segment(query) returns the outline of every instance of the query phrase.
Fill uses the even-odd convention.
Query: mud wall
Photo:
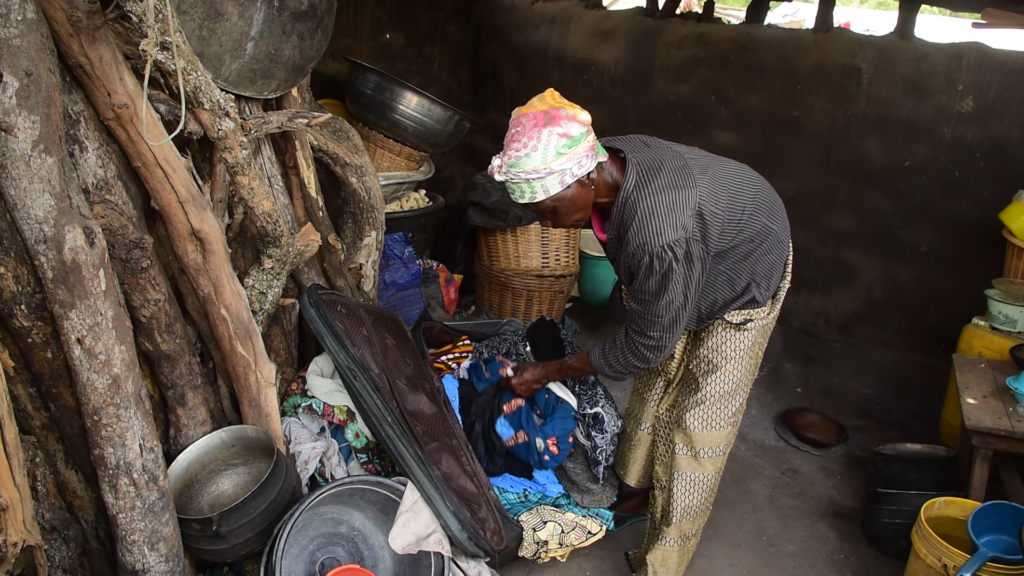
[[[764,175],[778,190],[790,212],[795,250],[795,282],[783,314],[799,326],[827,337],[844,337],[903,350],[940,354],[951,353],[960,327],[984,308],[983,289],[1000,274],[1005,244],[996,214],[1024,183],[1021,126],[1024,115],[1024,54],[997,51],[977,44],[943,45],[860,36],[840,28],[826,34],[748,26],[701,25],[680,20],[653,21],[631,12],[590,12],[569,1],[531,5],[530,0],[419,2],[397,0],[361,3],[341,10],[331,54],[320,67],[322,78],[341,78],[338,54],[359,55],[474,114],[482,124],[459,147],[437,159],[440,168],[435,186],[450,189],[481,168],[500,146],[510,110],[551,85],[592,112],[599,135],[645,133],[695,146],[748,163]]]

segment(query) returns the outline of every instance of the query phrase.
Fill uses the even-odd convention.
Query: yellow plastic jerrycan
[[[1024,240],[1024,189],[1014,195],[1011,201],[999,214],[999,218],[1004,225],[1010,230],[1015,237]]]
[[[995,360],[1012,360],[1008,350],[1013,346],[1024,342],[1020,336],[990,328],[984,317],[976,317],[962,329],[957,345],[956,354]],[[962,415],[955,376],[955,372],[951,371],[941,416],[940,427],[940,439],[947,446],[956,447],[960,430]]]

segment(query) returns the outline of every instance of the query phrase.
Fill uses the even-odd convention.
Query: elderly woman
[[[784,205],[772,187],[749,166],[696,149],[641,135],[596,139],[589,114],[550,89],[513,112],[503,151],[493,159],[489,173],[504,184],[512,198],[537,214],[543,226],[565,228],[593,227],[621,281],[627,314],[623,328],[609,340],[577,356],[554,362],[521,364],[503,385],[527,397],[549,382],[595,373],[616,380],[635,378],[614,468],[625,485],[615,506],[624,513],[649,509],[649,524],[644,546],[628,555],[636,575],[679,576],[688,565],[714,501],[719,481],[790,281],[791,269],[790,229]]]

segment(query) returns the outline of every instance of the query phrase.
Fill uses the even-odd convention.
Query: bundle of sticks
[[[241,422],[262,427],[285,449],[278,411],[278,392],[297,372],[298,293],[319,283],[361,300],[374,300],[384,231],[383,200],[372,164],[354,129],[315,104],[307,80],[275,100],[252,100],[218,90],[162,1],[121,0],[105,11],[96,0],[0,0],[0,357],[7,383],[0,392],[0,430],[13,482],[5,482],[0,468],[0,569],[35,564],[35,570],[82,574],[187,574],[165,464],[193,441],[220,427]],[[12,512],[30,483],[39,513]],[[3,426],[8,393],[18,429]],[[39,554],[40,530],[48,555]]]

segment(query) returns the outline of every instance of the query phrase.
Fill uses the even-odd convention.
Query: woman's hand
[[[513,376],[504,378],[501,382],[502,386],[523,397],[532,397],[549,383],[587,375],[595,374],[596,372],[590,361],[588,353],[584,352],[573,357],[561,360],[546,362],[534,362],[518,364],[513,369]]]
[[[552,362],[542,363],[534,362],[517,364],[513,369],[513,376],[504,378],[501,383],[503,387],[522,397],[528,398],[533,396],[547,384],[558,379],[554,374],[558,362]]]

